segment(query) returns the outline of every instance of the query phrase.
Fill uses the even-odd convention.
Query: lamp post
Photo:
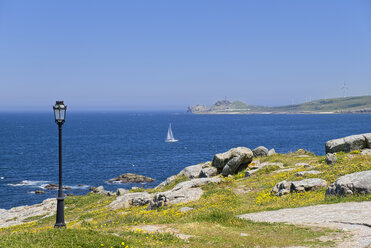
[[[59,185],[57,201],[57,205],[56,222],[54,226],[56,228],[66,227],[66,224],[64,222],[64,199],[62,191],[62,126],[65,121],[66,112],[67,106],[65,106],[63,101],[56,101],[56,103],[53,107],[55,117],[55,121],[58,125],[59,133]]]

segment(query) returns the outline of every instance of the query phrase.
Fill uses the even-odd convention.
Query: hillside
[[[231,102],[227,100],[217,101],[214,105],[209,108],[203,105],[197,105],[188,108],[188,112],[195,114],[265,114],[286,113],[303,114],[308,113],[312,114],[321,113],[371,113],[371,95],[367,96],[345,97],[340,98],[324,99],[317,100],[300,104],[274,107],[251,105],[246,104],[240,101]]]
[[[293,208],[318,205],[324,215],[324,207],[332,213],[336,206],[346,206],[346,203],[359,207],[364,205],[369,206],[370,194],[360,194],[343,197],[339,196],[325,197],[326,187],[300,192],[293,192],[283,196],[272,195],[272,187],[283,180],[290,181],[319,178],[330,184],[342,175],[371,169],[371,160],[357,151],[351,154],[341,153],[337,154],[337,163],[332,165],[325,164],[325,156],[317,156],[303,150],[288,154],[277,154],[267,157],[256,159],[244,171],[229,177],[215,177],[219,182],[202,186],[203,194],[198,200],[176,204],[168,204],[153,210],[148,209],[147,205],[135,205],[113,209],[109,206],[123,196],[106,196],[93,193],[83,196],[67,196],[65,213],[67,229],[54,229],[55,217],[53,213],[47,215],[40,213],[22,220],[20,225],[7,225],[21,218],[20,211],[17,216],[3,223],[6,227],[0,228],[0,247],[14,248],[23,247],[128,247],[195,247],[200,248],[217,247],[345,247],[343,242],[365,239],[367,235],[359,236],[363,233],[346,230],[355,230],[354,227],[361,228],[360,224],[340,224],[330,227],[321,222],[320,226],[298,225],[279,223],[257,222],[239,218],[240,215],[264,213],[269,210],[293,211]],[[156,193],[173,189],[197,179],[190,179],[183,175],[178,175],[167,185],[152,189],[133,189],[125,195],[135,194]],[[342,214],[328,214],[324,221],[333,216],[343,218]],[[307,170],[316,170],[321,173],[315,175],[309,174]],[[356,210],[350,216],[363,212],[356,208],[351,208]],[[261,169],[254,173],[257,167]],[[7,211],[1,210],[2,215]],[[368,213],[366,208],[363,213]]]

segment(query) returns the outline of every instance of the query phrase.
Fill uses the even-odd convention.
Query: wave
[[[23,186],[40,186],[44,184],[46,185],[46,183],[50,183],[50,181],[36,181],[28,180],[24,180],[19,183],[10,183],[7,185],[16,187]]]
[[[0,181],[1,180],[5,179],[5,177],[0,177]]]

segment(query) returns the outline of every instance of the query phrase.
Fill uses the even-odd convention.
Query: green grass
[[[371,160],[367,157],[356,154],[351,155],[342,153],[338,154],[338,162],[333,165],[325,164],[323,156],[316,156],[304,150],[288,154],[280,154],[260,159],[260,162],[279,162],[284,164],[285,169],[294,168],[290,171],[276,172],[281,169],[276,166],[270,166],[248,178],[244,178],[245,170],[231,178],[224,178],[221,184],[210,184],[203,187],[205,192],[199,201],[167,206],[154,210],[147,210],[146,206],[115,210],[111,210],[107,205],[116,198],[91,193],[84,196],[77,196],[67,197],[65,201],[66,207],[65,214],[67,229],[54,229],[55,215],[50,217],[37,216],[28,219],[29,223],[0,229],[0,247],[127,247],[184,247],[273,247],[306,246],[327,247],[335,244],[330,241],[324,242],[320,240],[320,236],[338,235],[338,231],[321,228],[312,228],[276,223],[257,223],[237,218],[239,214],[278,209],[352,201],[366,201],[371,200],[371,195],[358,195],[347,197],[335,197],[325,198],[325,189],[291,194],[281,197],[274,196],[270,192],[274,185],[283,180],[299,180],[312,177],[319,177],[330,183],[336,180],[339,176],[358,171],[371,170]],[[308,169],[301,166],[295,167],[295,163],[308,163],[315,169],[324,172],[317,175],[310,175],[303,177],[297,177],[294,173]],[[160,190],[166,191],[187,178],[179,176],[175,181]],[[151,226],[155,226],[164,231],[163,233],[152,233],[144,229]],[[192,207],[193,211],[185,212],[179,211],[182,206]],[[178,239],[177,234],[190,235],[187,240]],[[148,192],[157,192],[161,189],[149,189]],[[303,153],[310,157],[300,157]]]

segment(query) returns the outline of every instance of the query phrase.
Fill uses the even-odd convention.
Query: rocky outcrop
[[[332,153],[327,153],[325,157],[325,160],[326,164],[332,164],[336,163],[337,159],[336,155]]]
[[[175,175],[169,177],[164,181],[162,182],[157,186],[154,188],[157,189],[161,187],[163,187],[167,185],[168,185],[178,177]]]
[[[0,209],[0,227],[6,227],[10,226],[24,223],[26,219],[31,217],[38,216],[47,217],[53,215],[56,210],[56,206],[57,202],[55,198],[51,198],[45,200],[40,204],[29,206],[21,206],[12,208],[8,210]]]
[[[348,136],[343,138],[335,139],[326,142],[325,148],[326,152],[326,153],[345,152],[350,152],[356,150],[361,150],[365,148],[371,148],[370,146],[371,140],[371,133],[368,133],[364,134]]]
[[[317,178],[314,178],[310,179],[306,179],[299,181],[287,181],[285,180],[278,183],[273,187],[271,193],[277,195],[275,196],[280,196],[285,195],[289,193],[296,192],[303,192],[316,189],[327,186],[327,182],[325,180]]]
[[[116,194],[110,191],[105,190],[103,186],[98,186],[98,187],[93,189],[92,192],[94,193],[103,195],[108,196],[112,196],[116,195]]]
[[[138,175],[133,173],[125,173],[113,179],[110,179],[109,182],[122,183],[142,183],[153,182],[154,180],[154,179],[142,175]]]
[[[159,201],[154,201],[155,197],[158,197],[155,199],[166,199],[166,204],[175,204],[192,201],[198,200],[202,195],[203,191],[200,187],[206,184],[211,183],[220,183],[222,178],[199,178],[188,181],[182,182],[176,185],[172,190],[156,193],[150,194],[146,192],[130,193],[118,197],[108,206],[113,209],[126,208],[132,205],[144,205],[149,204],[152,200],[154,204]],[[159,195],[164,196],[159,198]]]
[[[326,192],[326,196],[333,195],[338,195],[342,196],[352,194],[364,194],[371,193],[371,170],[367,170],[369,171],[358,172],[350,174],[345,175],[340,177],[332,184],[327,188]]]
[[[187,112],[193,113],[197,113],[204,112],[208,111],[208,108],[204,105],[198,105],[200,104],[193,106],[189,106]]]
[[[253,156],[256,157],[264,157],[268,156],[268,150],[267,148],[263,146],[260,146],[256,148],[251,152],[253,152]]]
[[[130,191],[126,189],[120,188],[118,188],[116,192],[116,195],[119,196],[129,193]]]
[[[245,147],[238,147],[236,148],[230,149],[230,150],[224,153],[215,154],[215,155],[212,162],[212,166],[216,168],[217,168],[218,173],[222,173],[223,176],[227,176],[233,174],[235,174],[247,168],[248,164],[252,161],[253,157],[253,154],[251,150]]]

